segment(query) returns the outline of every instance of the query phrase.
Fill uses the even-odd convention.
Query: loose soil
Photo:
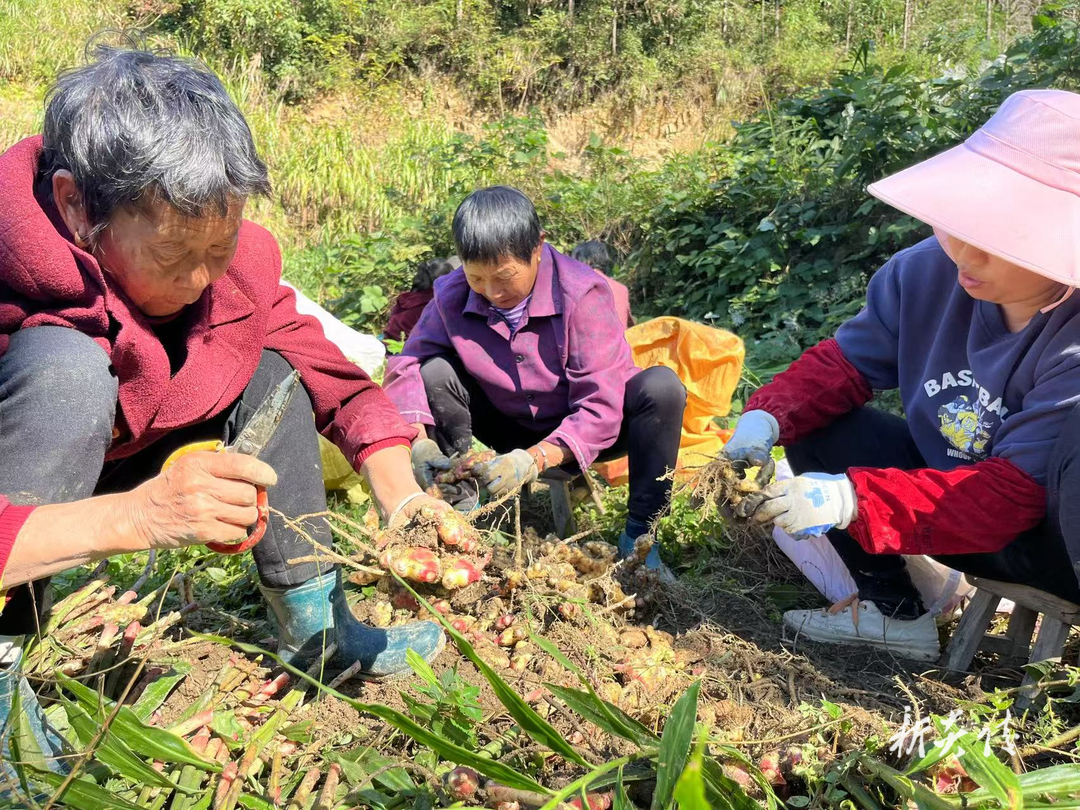
[[[779,585],[807,606],[817,604],[799,573],[764,533],[744,527],[730,535],[726,552],[694,562],[692,574],[664,586],[631,567],[611,564],[612,555],[588,536],[566,545],[546,533],[549,512],[535,501],[523,511],[519,553],[512,507],[491,511],[482,525],[483,548],[491,557],[480,582],[448,593],[433,585],[415,586],[430,597],[447,596],[455,617],[479,617],[468,631],[480,654],[570,742],[594,751],[597,760],[627,753],[625,741],[609,738],[561,707],[542,686],[548,682],[576,688],[577,678],[525,639],[512,649],[491,642],[501,626],[492,626],[490,606],[500,599],[496,619],[513,614],[516,626],[526,625],[555,644],[585,674],[601,695],[659,733],[673,701],[697,678],[702,682],[698,717],[722,739],[755,757],[780,744],[831,740],[832,750],[860,745],[870,736],[888,740],[913,702],[921,713],[947,714],[964,700],[985,700],[983,689],[1016,687],[1021,673],[981,653],[973,674],[947,674],[933,667],[861,649],[817,645],[785,636],[774,595]],[[318,765],[327,746],[374,746],[384,754],[409,760],[410,743],[379,720],[359,712],[344,701],[311,690],[289,723],[311,720],[311,733],[288,760],[297,768]],[[261,686],[280,672],[217,643],[183,641],[182,656],[193,668],[156,713],[153,722],[167,728],[212,685],[237,666],[251,669],[218,703],[218,710],[245,707]],[[479,735],[482,744],[503,737],[514,724],[479,671],[450,643],[432,666],[437,675],[451,669],[477,689],[484,716]],[[403,693],[417,697],[414,678],[385,682],[348,681],[338,687],[347,697],[408,712]],[[394,590],[384,585],[349,586],[356,616],[372,622],[376,605]],[[186,631],[177,623],[149,651],[149,658],[173,656]],[[558,576],[528,576],[537,567],[564,564],[565,573],[574,569],[571,559],[590,572],[568,577],[569,599]],[[577,775],[572,768],[558,764],[545,775],[545,782],[555,788]],[[830,723],[820,710],[823,699],[841,708],[844,723]],[[416,620],[417,612],[397,608],[392,623]],[[209,617],[194,609],[185,621],[207,628]],[[507,665],[522,649],[532,656],[523,664]],[[290,686],[261,704],[276,707]],[[253,639],[266,635],[258,625],[248,632]],[[370,566],[371,556],[360,553],[354,559]],[[90,644],[99,630],[85,633]],[[78,645],[58,631],[69,647]],[[644,546],[632,556],[644,558]]]

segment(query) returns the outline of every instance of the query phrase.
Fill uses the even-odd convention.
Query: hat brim
[[[1080,286],[1077,241],[1080,236],[1080,196],[1042,183],[961,145],[870,185],[867,192],[890,205],[965,242],[1050,279],[1072,286]]]

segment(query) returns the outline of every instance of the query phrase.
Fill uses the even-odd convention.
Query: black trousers
[[[232,407],[210,421],[173,432],[141,452],[126,459],[105,465],[98,483],[97,494],[129,490],[158,473],[165,460],[175,450],[189,443],[214,439],[230,444],[247,424],[267,395],[294,370],[280,354],[264,349],[259,366],[241,396]],[[291,518],[325,511],[327,507],[320,452],[311,401],[301,385],[295,392],[277,430],[259,457],[273,468],[278,476],[278,484],[267,491],[270,507]],[[272,511],[264,537],[251,551],[261,582],[272,587],[288,587],[302,584],[330,567],[327,562],[290,564],[289,560],[313,555],[314,547],[286,525],[282,516]],[[333,547],[333,537],[325,520],[314,520],[303,523],[304,531],[322,546]]]
[[[601,461],[627,454],[629,467],[628,517],[640,524],[647,524],[664,509],[670,496],[671,482],[665,474],[674,468],[677,460],[686,391],[677,375],[667,367],[655,367],[639,372],[627,383],[621,429],[615,444],[600,455]],[[531,446],[545,438],[549,432],[511,419],[496,408],[457,361],[437,356],[424,362],[421,371],[435,425],[434,438],[444,452],[450,454],[467,452],[472,444],[473,437],[500,453]]]
[[[178,447],[192,442],[213,439],[229,443],[245,425],[268,392],[293,371],[287,361],[276,353],[264,351],[257,369],[240,398],[215,419],[174,432],[133,456],[114,463],[104,463],[114,424],[118,385],[104,351],[90,338],[72,329],[44,326],[19,331],[12,336],[8,351],[0,359],[0,490],[14,503],[33,505],[72,502],[98,494],[127,491],[158,474],[165,459]],[[302,388],[295,393],[278,431],[260,456],[278,472],[279,483],[268,492],[271,507],[291,516],[321,512],[326,508],[318,443],[309,397]],[[312,546],[272,513],[266,535],[252,552],[262,582],[277,587],[301,584],[318,574],[315,563],[289,565],[288,560],[313,554]],[[35,631],[46,600],[45,579],[14,590],[0,617],[0,634],[16,635]],[[324,521],[304,527],[320,543],[331,546],[332,538]]]
[[[1077,555],[1069,552],[1066,537],[1080,542],[1080,500],[1063,496],[1066,492],[1080,495],[1080,410],[1074,411],[1052,457],[1047,481],[1048,513],[1042,524],[1026,532],[996,553],[934,555],[940,562],[967,574],[1039,588],[1074,602],[1080,602],[1080,587],[1074,567]],[[859,408],[789,447],[786,454],[796,475],[808,472],[843,473],[852,467],[894,468],[907,470],[927,467],[915,444],[903,418],[870,408]],[[826,535],[846,564],[858,588],[860,598],[873,601],[884,614],[912,618],[926,611],[899,555],[869,554],[845,531],[834,529]]]

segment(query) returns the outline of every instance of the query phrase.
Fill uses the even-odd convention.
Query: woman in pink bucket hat
[[[773,523],[798,539],[825,534],[849,568],[859,595],[827,610],[786,612],[784,622],[801,636],[823,642],[876,646],[913,659],[933,660],[941,653],[934,618],[923,605],[900,555],[929,555],[965,573],[1032,586],[1080,603],[1080,347],[1080,256],[1080,94],[1038,89],[1014,93],[982,128],[959,146],[869,186],[869,193],[933,227],[935,236],[896,254],[871,278],[864,310],[751,397],[724,454],[751,465],[765,464],[774,445],[783,445],[796,477],[770,484],[744,511],[758,523]],[[907,419],[867,407],[874,390],[899,389]]]

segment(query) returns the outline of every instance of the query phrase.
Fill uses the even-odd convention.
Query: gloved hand
[[[484,485],[492,496],[499,497],[520,485],[536,480],[538,473],[536,464],[531,454],[526,449],[517,449],[505,454],[499,455],[493,460],[475,465],[473,469],[474,476]]]
[[[744,413],[738,420],[731,438],[727,441],[721,451],[721,455],[735,462],[739,462],[746,467],[761,467],[756,480],[764,484],[772,480],[775,470],[775,463],[771,456],[772,449],[779,437],[779,426],[775,417],[763,410],[752,410]]]
[[[857,516],[856,494],[853,485],[846,475],[834,475],[819,473],[809,473],[787,480],[774,482],[759,493],[751,493],[736,509],[738,514],[760,524],[772,522],[798,540],[821,535],[833,528],[845,529]]]
[[[436,442],[426,437],[415,441],[412,447],[412,467],[417,484],[425,491],[434,484],[436,474],[450,469],[452,462],[441,450]]]

